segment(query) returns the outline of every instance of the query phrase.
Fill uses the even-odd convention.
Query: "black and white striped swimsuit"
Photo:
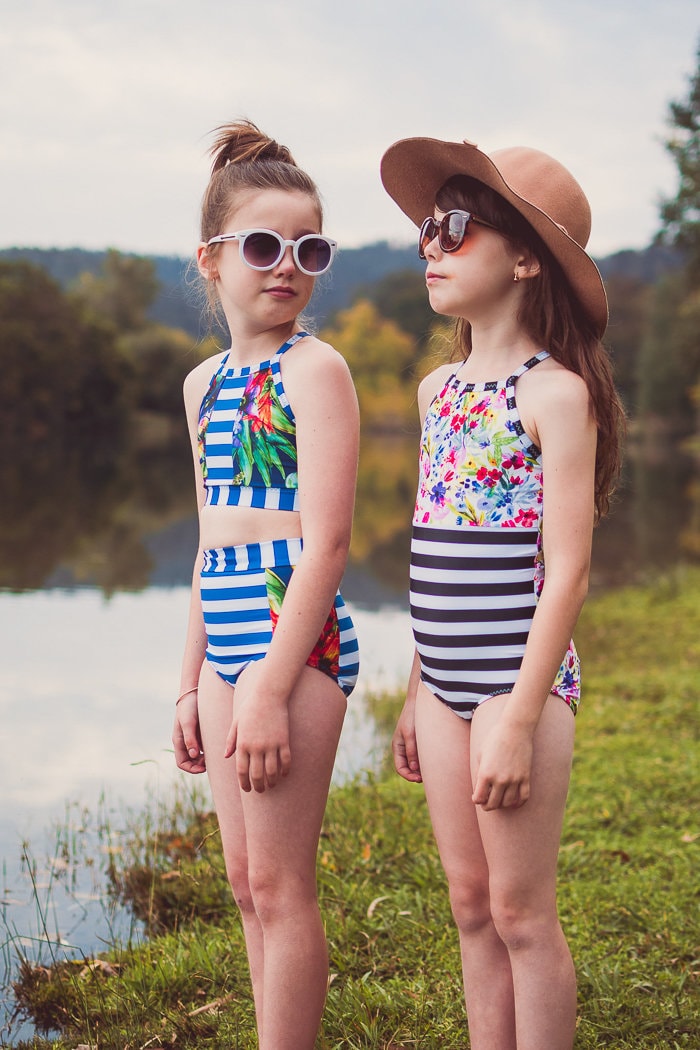
[[[518,378],[550,355],[543,350],[505,380],[478,384],[461,382],[458,368],[432,402],[426,415],[421,442],[419,486],[413,523],[410,596],[412,627],[421,668],[421,679],[430,690],[460,716],[469,719],[478,704],[492,696],[511,692],[520,668],[544,575],[541,534],[543,491],[541,452],[526,436],[516,405],[515,388]],[[572,641],[551,690],[576,711],[580,696],[580,664]]]

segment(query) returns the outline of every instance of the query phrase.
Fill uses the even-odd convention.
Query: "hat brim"
[[[557,260],[574,293],[595,325],[597,335],[601,337],[606,329],[608,318],[608,303],[601,275],[597,267],[584,248],[542,210],[519,195],[507,182],[491,158],[470,142],[450,142],[429,138],[408,138],[394,143],[385,153],[381,162],[381,177],[386,190],[402,210],[419,227],[425,217],[434,213],[436,194],[451,176],[462,174],[472,176],[502,196],[526,219]]]

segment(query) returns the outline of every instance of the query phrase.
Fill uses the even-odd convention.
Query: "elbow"
[[[578,571],[571,577],[568,589],[572,602],[576,608],[577,615],[583,606],[588,595],[590,583],[590,562],[587,561],[586,564],[581,566]]]
[[[348,530],[336,533],[327,533],[323,535],[315,535],[311,537],[304,535],[303,543],[304,555],[306,559],[320,562],[329,568],[336,569],[342,575],[349,555],[351,532]]]

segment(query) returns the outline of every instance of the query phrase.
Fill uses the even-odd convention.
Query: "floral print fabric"
[[[457,373],[451,377],[432,403],[427,413],[422,436],[419,469],[419,484],[413,524],[433,524],[445,527],[464,526],[539,527],[542,504],[542,472],[540,451],[525,435],[515,403],[515,383],[520,374],[549,355],[543,351],[526,363],[518,373],[504,381],[479,384],[462,383]]]

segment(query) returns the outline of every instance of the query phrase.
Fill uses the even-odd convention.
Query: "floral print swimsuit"
[[[295,418],[283,386],[280,363],[283,354],[309,333],[300,332],[291,337],[271,359],[253,367],[229,367],[227,354],[214,374],[201,404],[198,431],[199,457],[206,491],[205,506],[233,506],[295,511],[299,509]],[[233,685],[249,663],[264,658],[271,642],[289,582],[302,551],[302,539],[288,538],[259,543],[204,550],[200,584],[202,608],[207,639],[206,658],[221,677]],[[347,696],[355,686],[359,669],[358,645],[354,627],[341,595],[337,593],[322,632],[306,663],[333,678]]]
[[[433,693],[463,718],[470,718],[478,704],[494,695],[511,692],[520,668],[537,601],[544,582],[542,535],[543,476],[540,450],[527,437],[518,412],[515,394],[517,379],[550,355],[543,350],[505,380],[476,384],[462,382],[457,369],[428,408],[421,440],[418,490],[413,523],[410,596],[412,627],[421,666],[421,679]],[[580,697],[580,663],[572,641],[551,689],[576,712]]]

